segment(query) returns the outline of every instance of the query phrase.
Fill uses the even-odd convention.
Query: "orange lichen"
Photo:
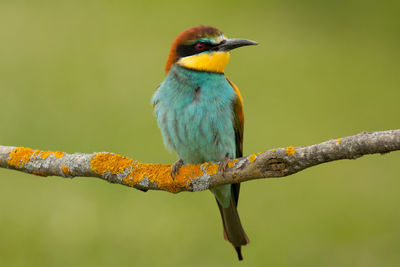
[[[45,159],[52,154],[54,153],[47,151],[41,151],[39,155],[43,158],[41,159]]]
[[[142,179],[146,177],[152,182],[156,182],[157,185],[161,184],[165,184],[165,181],[169,179],[173,179],[170,175],[170,165],[157,164],[153,164],[141,163],[137,162],[134,167],[128,176],[123,179],[128,185],[133,186],[139,183]]]
[[[239,160],[238,159],[234,159],[228,162],[228,168],[230,168],[234,167],[235,163]]]
[[[10,154],[9,152],[9,157],[8,164],[11,166],[17,167],[21,167],[21,166],[29,161],[33,153],[34,155],[35,151],[31,150],[33,149],[22,147],[16,147]]]
[[[248,157],[249,162],[251,162],[255,161],[257,157],[256,154],[253,154]]]
[[[59,151],[53,153],[55,157],[55,158],[59,158],[64,157],[64,153],[62,152],[57,152]]]
[[[211,175],[216,174],[219,166],[218,164],[205,163],[201,165],[197,164],[198,165],[191,164],[182,166],[173,179],[171,175],[171,165],[163,164],[157,164],[141,163],[117,154],[107,153],[98,153],[91,158],[91,168],[98,174],[102,174],[109,172],[112,174],[119,174],[128,168],[132,168],[130,172],[126,177],[122,178],[126,184],[133,187],[139,184],[145,177],[151,183],[156,184],[158,188],[163,189],[169,192],[176,193],[181,191],[184,189],[190,189],[192,179],[204,175],[201,166],[205,169],[207,174]],[[65,174],[64,167],[63,170]]]
[[[201,170],[199,165],[190,164],[182,166],[172,180],[171,173],[171,165],[161,164],[151,164],[135,162],[135,166],[134,167],[128,176],[124,178],[125,183],[130,186],[134,186],[141,182],[144,178],[148,179],[150,183],[155,183],[159,188],[163,188],[169,192],[176,193],[182,191],[183,188],[190,189],[190,185],[193,178],[203,175],[203,171]]]
[[[117,174],[121,173],[127,168],[133,165],[133,160],[118,154],[108,153],[99,153],[95,155],[94,155],[91,160],[91,166],[92,170],[99,174],[103,174],[107,172],[109,172],[112,174]]]
[[[190,185],[192,181],[193,178],[203,175],[203,171],[201,170],[199,165],[192,164],[186,165],[185,165],[181,167],[176,175],[175,175],[173,181],[170,172],[170,167],[167,168],[168,172],[167,179],[163,179],[163,181],[159,179],[157,179],[159,185],[161,183],[159,182],[165,182],[163,186],[164,187],[165,187],[168,192],[176,193],[182,191],[182,188],[190,189]],[[168,174],[170,178],[168,180]]]
[[[203,171],[201,170],[200,165],[196,164],[189,164],[181,167],[178,172],[175,176],[174,179],[180,181],[178,180],[183,179],[186,177],[198,177],[203,175]]]
[[[55,152],[45,151],[35,150],[35,154],[39,155],[41,158],[45,160],[48,156],[53,155],[56,157],[54,158],[60,158],[64,156],[64,153],[62,152],[57,152],[59,151]]]
[[[9,158],[8,164],[12,166],[19,167],[26,163],[30,160],[32,156],[40,156],[44,161],[48,156],[53,155],[57,158],[63,157],[65,153],[61,152],[53,152],[37,150],[34,150],[30,148],[21,147],[17,147],[9,154],[10,160]]]
[[[62,165],[61,170],[62,168],[63,173],[66,175],[70,175],[71,174],[69,170],[69,166]]]
[[[295,153],[295,149],[298,147],[295,146],[290,146],[286,148],[286,154],[289,156],[294,154]]]
[[[276,149],[273,149],[270,151],[275,152],[276,152]]]
[[[203,171],[201,170],[199,165],[185,165],[180,168],[174,179],[171,176],[171,165],[161,164],[155,164],[141,163],[117,154],[107,153],[99,153],[91,158],[91,166],[92,170],[99,174],[103,174],[109,172],[112,174],[119,174],[131,166],[132,169],[129,174],[125,177],[123,179],[126,184],[133,187],[140,183],[144,178],[148,179],[150,183],[155,183],[158,187],[170,192],[176,193],[182,191],[183,188],[190,189],[191,180],[196,177],[203,175]]]
[[[33,171],[32,170],[32,174],[39,176],[45,177],[49,176],[47,174],[43,172]]]
[[[56,157],[54,158],[60,158],[64,156],[64,153],[62,152],[57,152],[59,151],[55,152],[41,151],[40,150],[40,154],[39,155],[44,159],[46,159],[48,156],[53,155]],[[34,152],[38,153],[38,149],[37,151]]]
[[[213,175],[217,174],[219,166],[219,164],[214,164],[207,162],[201,165],[205,170],[207,175]]]
[[[178,173],[175,176],[172,184],[169,184],[169,186],[166,186],[168,192],[177,192],[181,191],[181,187],[182,188],[190,189],[190,184],[192,183],[192,179],[195,178],[199,177],[203,175],[203,171],[200,166],[202,166],[198,164],[188,164],[190,165],[185,165],[180,168]]]
[[[339,144],[341,143],[341,139],[339,138],[335,141]]]

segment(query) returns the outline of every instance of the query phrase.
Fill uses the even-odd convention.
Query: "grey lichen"
[[[210,180],[211,176],[207,174],[205,174],[197,178],[193,178],[192,181],[192,190],[193,192],[202,191],[206,190],[210,188]]]

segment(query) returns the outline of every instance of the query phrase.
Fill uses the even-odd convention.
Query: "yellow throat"
[[[187,68],[202,71],[218,73],[224,73],[224,69],[227,64],[229,60],[230,56],[229,52],[212,52],[210,53],[203,53],[185,57],[181,58],[177,63],[181,66]]]

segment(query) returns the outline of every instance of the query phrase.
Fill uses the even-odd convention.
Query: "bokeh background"
[[[276,147],[308,145],[365,131],[395,129],[400,127],[400,34],[399,3],[395,1],[223,1],[154,1],[0,0],[0,144],[70,152],[108,151],[123,154],[144,162],[173,163],[177,157],[165,149],[150,104],[151,95],[164,77],[164,66],[171,42],[184,29],[201,23],[221,28],[227,36],[252,39],[260,42],[260,46],[237,49],[233,53],[225,74],[241,88],[245,103],[245,130],[244,153],[248,154]],[[221,222],[215,201],[209,192],[172,194],[161,192],[142,192],[96,179],[80,178],[71,180],[52,177],[42,178],[0,168],[0,266],[238,266],[233,248],[223,240]],[[240,266],[398,266],[400,259],[400,152],[369,156],[353,161],[342,161],[321,165],[283,179],[265,179],[243,183],[239,211],[251,242],[243,251],[245,259]]]

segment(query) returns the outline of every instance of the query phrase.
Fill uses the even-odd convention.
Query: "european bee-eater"
[[[165,79],[157,89],[152,98],[155,113],[165,144],[177,153],[179,160],[172,166],[171,173],[173,178],[183,164],[195,164],[210,161],[220,161],[219,172],[223,174],[229,160],[233,158],[242,157],[243,147],[243,133],[244,119],[242,97],[237,87],[224,76],[224,69],[230,58],[230,50],[240,47],[258,44],[253,41],[242,39],[227,39],[219,29],[207,26],[197,26],[182,32],[173,42],[165,68],[167,75]],[[240,185],[236,184],[220,186],[210,190],[215,196],[222,218],[224,230],[224,238],[232,244],[237,252],[239,260],[242,260],[241,246],[248,244],[249,240],[241,224],[237,209]]]

